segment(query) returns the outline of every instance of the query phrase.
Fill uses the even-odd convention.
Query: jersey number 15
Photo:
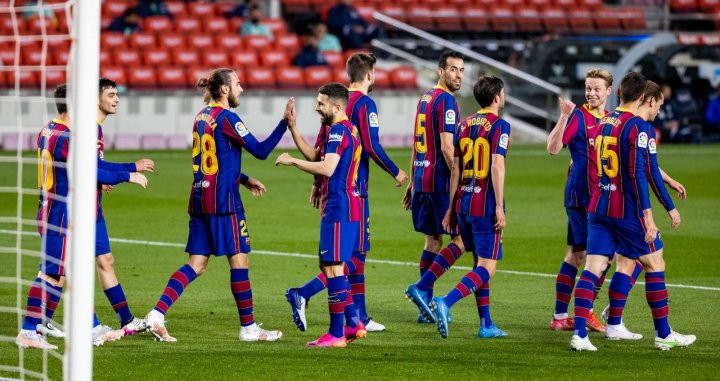
[[[598,176],[602,176],[603,172],[610,178],[613,178],[617,176],[619,167],[618,162],[618,154],[609,147],[613,146],[617,146],[617,137],[599,135],[595,141],[595,146],[597,154],[597,162]]]

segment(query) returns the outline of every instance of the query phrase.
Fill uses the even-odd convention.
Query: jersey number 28
[[[205,133],[200,139],[198,132],[193,132],[193,150],[192,152],[193,162],[198,155],[201,155],[201,165],[193,164],[193,172],[196,173],[201,168],[203,174],[210,175],[216,174],[218,171],[218,164],[216,147],[216,143],[212,135]]]

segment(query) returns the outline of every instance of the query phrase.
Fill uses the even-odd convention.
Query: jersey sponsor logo
[[[379,122],[377,113],[373,112],[369,114],[369,123],[370,127],[379,127]]]
[[[328,142],[341,142],[342,140],[343,135],[341,134],[330,134],[329,137]]]
[[[606,191],[615,191],[617,190],[617,186],[614,184],[603,184],[601,183],[597,185],[603,190]]]
[[[430,165],[430,161],[428,160],[417,160],[413,162],[413,165],[416,167],[429,167]]]
[[[509,135],[505,133],[500,136],[498,144],[501,148],[506,149],[507,149],[509,141]]]
[[[235,130],[240,137],[244,137],[250,133],[242,122],[237,122],[234,127]]]
[[[462,192],[475,193],[480,193],[482,190],[483,189],[479,186],[473,186],[465,185],[460,188]]]
[[[454,124],[456,119],[456,115],[454,110],[447,110],[445,114],[445,123],[448,124]]]
[[[640,148],[647,148],[648,142],[648,136],[645,132],[641,132],[638,136],[637,142],[637,146]]]
[[[652,154],[656,154],[656,143],[655,139],[650,139],[648,145],[649,152]]]
[[[588,141],[589,141],[589,145],[592,147],[594,147],[594,138],[589,138]]]

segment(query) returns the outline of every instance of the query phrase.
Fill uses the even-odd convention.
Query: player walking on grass
[[[320,242],[318,251],[321,269],[327,278],[328,305],[330,316],[329,331],[316,340],[308,342],[306,346],[317,347],[345,347],[349,341],[366,336],[366,331],[362,322],[358,319],[354,303],[348,297],[349,283],[344,271],[346,262],[352,260],[352,254],[358,243],[360,231],[361,206],[357,181],[362,151],[357,130],[348,119],[345,112],[349,96],[347,88],[338,83],[330,83],[321,87],[318,92],[316,111],[320,114],[322,125],[329,126],[324,150],[314,149],[302,139],[295,139],[301,152],[309,161],[297,159],[286,153],[281,154],[276,160],[276,164],[295,166],[308,173],[328,177],[327,186],[323,195],[322,217],[320,227]],[[347,328],[342,324],[345,318]]]
[[[406,180],[408,176],[392,162],[380,144],[379,135],[379,118],[376,104],[368,95],[372,90],[375,77],[374,70],[376,59],[373,54],[360,53],[350,56],[346,65],[350,80],[349,99],[346,112],[352,125],[357,127],[362,148],[362,154],[358,170],[358,186],[360,193],[360,210],[362,214],[360,218],[360,237],[358,247],[353,253],[351,259],[346,263],[351,291],[351,298],[354,302],[360,318],[368,331],[383,331],[386,327],[368,317],[365,299],[365,260],[370,247],[369,169],[369,159],[372,158],[378,166],[391,175],[400,187]],[[302,332],[308,327],[305,316],[305,307],[310,298],[324,289],[327,283],[324,273],[320,272],[317,276],[300,288],[291,288],[286,291],[286,298],[291,306],[295,323]],[[327,177],[315,176],[315,182],[311,191],[311,204],[318,208],[321,189],[326,186]],[[326,136],[326,128],[321,128],[315,147],[318,148],[324,145]],[[303,138],[292,130],[294,139]]]
[[[38,135],[38,186],[40,193],[37,217],[38,227],[42,242],[39,273],[28,292],[26,312],[21,330],[16,339],[16,345],[25,348],[57,349],[58,347],[47,342],[46,336],[64,337],[64,333],[50,323],[60,300],[65,280],[65,272],[67,229],[67,199],[69,187],[67,164],[71,134],[70,124],[66,101],[66,85],[57,86],[54,92],[58,114]],[[98,184],[113,185],[123,182],[132,182],[146,188],[147,180],[142,174],[132,171],[107,171],[98,166],[97,175]],[[119,339],[124,333],[120,330],[114,330],[101,324],[95,314],[92,333],[94,345],[101,345],[105,342]]]
[[[188,262],[172,274],[164,291],[154,308],[146,316],[148,329],[160,341],[176,342],[175,338],[170,336],[165,326],[165,314],[187,286],[205,271],[210,255],[226,256],[230,267],[230,280],[231,290],[237,306],[241,325],[239,335],[240,341],[275,341],[282,337],[282,332],[264,330],[254,321],[252,291],[248,274],[249,268],[250,238],[238,186],[243,183],[254,195],[261,195],[265,190],[263,183],[241,174],[242,150],[246,150],[258,159],[265,160],[284,134],[293,104],[292,98],[288,103],[283,118],[265,141],[260,142],[251,134],[237,114],[230,110],[239,106],[239,97],[243,90],[233,69],[221,68],[212,71],[208,77],[198,80],[198,87],[205,90],[204,100],[207,105],[196,115],[193,127],[193,144],[192,159],[194,179],[191,189],[188,210],[190,215],[188,241],[186,247],[189,257]]]
[[[620,88],[621,106],[601,120],[594,147],[597,153],[597,170],[598,186],[593,188],[589,204],[587,254],[585,268],[575,289],[575,308],[574,312],[575,330],[570,343],[572,349],[578,351],[597,351],[589,339],[585,323],[593,306],[594,299],[593,288],[607,265],[607,261],[617,253],[618,269],[627,276],[627,269],[635,267],[635,261],[639,260],[645,268],[646,298],[652,312],[656,333],[655,346],[663,350],[691,345],[697,338],[693,335],[683,335],[671,330],[668,320],[668,296],[664,279],[665,263],[663,259],[663,244],[653,218],[648,191],[649,132],[647,123],[633,113],[643,103],[647,82],[641,74],[630,72],[623,78]]]
[[[510,140],[510,125],[497,115],[504,108],[505,97],[503,80],[492,76],[483,76],[474,84],[473,93],[481,109],[460,123],[454,145],[454,160],[450,182],[451,202],[443,220],[443,226],[449,231],[458,228],[462,240],[458,243],[453,242],[445,249],[460,253],[466,251],[472,252],[474,257],[474,269],[465,275],[455,288],[443,297],[433,297],[428,311],[422,310],[426,317],[436,322],[438,331],[443,338],[448,338],[448,317],[450,308],[461,299],[473,293],[483,302],[478,310],[480,317],[479,337],[486,338],[507,336],[491,320],[489,312],[489,293],[488,282],[495,272],[498,260],[502,259],[502,233],[506,224],[504,200],[505,160]],[[486,289],[487,295],[477,294]]]
[[[460,89],[464,71],[464,57],[459,53],[445,50],[439,58],[437,85],[424,93],[418,104],[415,122],[415,132],[412,161],[412,178],[402,202],[405,209],[412,209],[414,230],[425,235],[425,243],[419,264],[421,277],[418,282],[407,287],[405,294],[419,308],[418,322],[423,323],[431,322],[421,313],[428,310],[428,304],[432,296],[434,282],[453,265],[462,253],[454,249],[441,252],[444,234],[450,234],[454,243],[461,244],[461,240],[456,231],[448,231],[443,227],[442,220],[450,204],[449,183],[454,153],[453,138],[457,127],[459,112],[453,93]]]

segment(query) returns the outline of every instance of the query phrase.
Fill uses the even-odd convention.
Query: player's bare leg
[[[282,336],[282,331],[271,331],[262,329],[254,320],[252,294],[248,272],[250,264],[248,253],[240,253],[227,257],[231,272],[231,289],[237,305],[241,321],[241,325],[238,338],[242,341],[274,341],[279,340]]]

